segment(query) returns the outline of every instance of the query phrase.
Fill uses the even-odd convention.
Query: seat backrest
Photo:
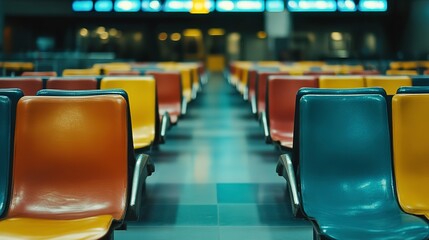
[[[0,148],[0,217],[3,217],[7,206],[9,196],[10,186],[10,172],[11,152],[12,154],[11,148],[12,144],[11,140],[12,130],[12,122],[15,119],[11,119],[11,108],[12,108],[10,99],[6,96],[2,96],[0,92]]]
[[[361,76],[328,76],[324,75],[326,76],[320,76],[319,79],[319,87],[322,88],[361,88],[365,87],[364,78]]]
[[[412,82],[410,77],[406,76],[366,76],[365,79],[365,83],[367,87],[383,87],[386,91],[387,95],[394,95],[399,87],[404,86],[412,86]]]
[[[165,105],[174,105],[181,104],[182,100],[181,80],[181,76],[180,72],[166,71],[148,71],[146,74],[154,77],[156,81],[157,95],[158,102],[160,106]],[[179,112],[181,111],[179,107]]]
[[[43,88],[43,82],[41,78],[25,77],[4,77],[0,78],[0,88],[17,88],[21,89],[25,96],[32,96],[36,95],[37,91],[38,91]]]
[[[263,113],[266,109],[266,93],[268,77],[271,76],[285,75],[289,75],[289,73],[287,72],[258,72],[257,77],[256,91],[257,99],[257,107],[258,113]]]
[[[301,88],[297,93],[295,102],[295,113],[294,128],[293,151],[293,155],[292,159],[294,167],[295,173],[299,174],[298,170],[300,162],[300,153],[299,155],[300,149],[300,116],[299,111],[300,113],[300,99],[304,96],[312,94],[319,95],[343,95],[366,94],[377,94],[386,97],[386,93],[384,89],[380,88],[365,88],[343,89],[332,89],[310,88]]]
[[[96,90],[97,88],[97,81],[95,78],[87,77],[86,78],[80,77],[52,77],[54,78],[49,78],[46,83],[46,88],[49,89],[71,90]]]
[[[8,217],[63,219],[73,219],[89,217],[97,215],[112,215],[115,220],[122,220],[125,213],[127,187],[127,105],[125,99],[119,95],[113,96],[59,97],[45,96],[24,97],[18,102],[15,138],[15,154],[13,164],[13,176],[11,205],[8,212]]]
[[[337,74],[333,71],[305,71],[303,74],[303,75],[314,76],[332,75],[336,75]]]
[[[418,72],[415,70],[401,70],[391,69],[386,71],[386,75],[398,75],[405,76],[403,75],[411,76],[418,75]]]
[[[256,85],[257,71],[253,69],[250,69],[248,72],[248,82],[247,82],[249,98],[249,100],[251,96],[255,96],[256,92]]]
[[[292,123],[293,126],[295,111],[295,103],[296,95],[299,90],[304,87],[308,87],[317,88],[318,86],[317,81],[317,77],[311,76],[270,76],[268,81],[267,94],[267,112],[268,122],[271,127],[273,121],[277,122]],[[293,132],[293,127],[292,127],[291,132]]]
[[[92,68],[88,69],[64,69],[62,73],[62,76],[96,76],[100,75],[100,69],[95,68]]]
[[[302,203],[305,214],[309,217],[315,219],[331,214],[335,217],[336,214],[371,214],[376,213],[382,209],[386,210],[398,208],[393,187],[388,117],[385,97],[377,94],[369,95],[305,95],[300,100],[300,175]]]
[[[151,142],[155,144],[159,142],[159,119],[156,88],[156,80],[151,76],[143,76],[139,77],[125,76],[121,77],[106,77],[102,79],[100,89],[123,89],[128,93],[131,116],[131,120],[133,132],[134,146],[137,149],[150,146]]]
[[[429,163],[427,159],[429,152],[427,145],[429,138],[429,128],[428,124],[429,116],[429,111],[428,107],[429,101],[429,89],[426,87],[426,93],[420,92],[403,92],[394,96],[392,102],[393,141],[394,165],[397,192],[400,205],[405,212],[418,215],[424,215],[429,216],[429,190],[424,186],[429,180],[429,176],[427,173],[429,169]]]
[[[57,75],[57,73],[53,71],[50,71],[46,72],[24,72],[23,71],[22,76],[26,76],[29,77],[27,76],[40,77],[56,77]]]
[[[132,70],[128,71],[110,71],[105,75],[110,76],[139,76],[140,74],[140,72],[135,70]]]
[[[16,111],[16,107],[19,100],[24,95],[20,89],[0,89],[0,158],[0,217],[3,217],[6,212],[8,206],[10,193],[10,184],[11,172],[13,153],[14,133],[15,127]]]
[[[417,76],[413,76],[411,77],[412,81],[412,85],[415,86],[429,86],[429,76],[427,75],[419,75]]]
[[[380,72],[377,70],[354,70],[349,72],[351,73],[349,74],[354,75],[360,75],[364,76],[371,75],[380,75]]]

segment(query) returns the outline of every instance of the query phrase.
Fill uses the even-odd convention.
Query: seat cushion
[[[35,239],[40,240],[60,239],[65,240],[71,239],[76,240],[83,240],[98,239],[106,235],[109,231],[113,218],[112,216],[108,215],[99,216],[73,220],[52,220],[42,219],[20,218],[13,218],[4,220],[0,222],[0,239],[7,240],[20,240],[22,239],[31,240]]]
[[[270,135],[273,141],[279,141],[281,145],[290,148],[294,147],[293,146],[293,138],[294,124],[293,122],[279,121],[271,121],[270,126]]]
[[[416,239],[428,239],[429,235],[429,228],[427,223],[420,218],[415,216],[406,214],[397,209],[391,209],[391,211],[375,212],[368,211],[368,214],[361,214],[364,216],[357,218],[356,215],[351,211],[344,211],[343,216],[339,215],[336,219],[341,219],[341,221],[337,221],[330,216],[323,217],[318,219],[318,223],[323,234],[329,236],[334,239],[346,239],[350,240],[354,239],[358,240],[365,239],[381,239],[385,240],[402,239],[412,240]]]

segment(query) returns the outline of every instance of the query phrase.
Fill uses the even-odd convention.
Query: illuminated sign
[[[339,11],[346,12],[353,12],[357,10],[355,2],[352,0],[338,0],[337,4],[338,8]]]
[[[99,0],[95,2],[94,8],[96,12],[109,12],[113,10],[113,4],[111,0]]]
[[[264,1],[262,0],[234,0],[236,1],[228,0],[218,0],[216,6],[216,10],[220,12],[263,12],[265,8],[264,5]]]
[[[337,10],[337,4],[335,0],[289,0],[288,3],[288,9],[292,12],[333,12]]]
[[[72,7],[73,11],[80,12],[87,12],[92,11],[93,7],[93,2],[89,0],[80,0],[78,1],[74,1],[72,5]]]
[[[387,1],[385,0],[360,0],[359,5],[359,11],[366,11],[379,12],[383,12],[387,11]]]
[[[265,10],[269,12],[280,12],[284,11],[285,7],[284,2],[283,0],[266,0]]]
[[[117,12],[137,12],[141,10],[141,2],[138,0],[116,0],[114,6],[114,10]]]

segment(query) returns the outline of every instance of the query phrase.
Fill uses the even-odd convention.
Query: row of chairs
[[[314,225],[314,239],[429,239],[428,213],[429,209],[429,194],[424,187],[429,179],[427,173],[429,166],[427,159],[429,152],[426,146],[429,130],[427,123],[429,115],[429,87],[401,87],[393,97],[392,106],[392,116],[393,129],[392,133],[389,124],[389,109],[384,88],[328,89],[306,88],[299,90],[296,96],[295,128],[293,137],[294,147],[291,153],[281,155],[277,169],[277,173],[285,178],[291,194],[293,212],[298,216],[308,218]]]
[[[177,72],[160,72],[148,72],[148,76],[123,76],[98,78],[90,77],[32,77],[0,78],[0,88],[6,88],[11,87],[20,88],[26,96],[36,95],[38,91],[44,88],[49,89],[72,90],[85,90],[108,89],[116,88],[125,89],[128,93],[132,103],[131,111],[133,122],[135,149],[149,149],[152,145],[164,142],[167,129],[171,125],[175,125],[178,121],[179,117],[186,114],[187,102],[182,95],[181,75]]]
[[[138,219],[142,202],[145,179],[153,173],[154,167],[148,155],[134,153],[129,101],[127,93],[122,90],[97,90],[77,91],[43,90],[36,96],[25,96],[20,89],[0,89],[0,169],[0,239],[112,239],[114,228],[125,228],[124,219],[134,220]]]

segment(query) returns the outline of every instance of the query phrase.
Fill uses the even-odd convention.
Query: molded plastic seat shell
[[[289,73],[287,72],[258,72],[256,89],[257,101],[257,110],[259,114],[266,111],[266,93],[268,77],[270,76],[289,75]]]
[[[429,169],[429,163],[427,160],[429,150],[427,146],[429,130],[428,122],[429,116],[429,91],[418,93],[417,94],[410,91],[412,93],[403,92],[394,96],[392,102],[393,139],[394,153],[394,164],[397,192],[400,205],[405,212],[418,215],[423,215],[429,219],[429,190],[425,187],[429,182],[429,176],[427,173]]]
[[[32,96],[36,95],[39,90],[43,88],[43,82],[41,78],[27,77],[1,77],[0,80],[0,88],[17,88],[21,89],[25,96]]]
[[[128,95],[131,115],[131,121],[132,123],[134,148],[137,149],[149,147],[154,143],[158,143],[157,135],[159,134],[159,119],[157,102],[156,85],[155,79],[151,76],[144,76],[138,77],[126,76],[118,77],[106,77],[102,79],[100,89],[122,89],[126,91]]]
[[[56,78],[49,78],[46,83],[46,88],[49,89],[71,90],[93,90],[97,89],[97,81],[95,78],[91,78],[69,77],[63,77],[59,78],[55,77]]]
[[[364,77],[360,76],[320,76],[319,79],[319,87],[322,88],[335,88],[339,89],[346,88],[360,88],[365,87]]]
[[[293,148],[293,141],[295,110],[295,101],[298,90],[304,87],[318,88],[317,77],[311,76],[270,76],[268,81],[267,96],[267,111],[271,140],[279,142],[282,147]]]
[[[393,95],[396,93],[397,89],[403,86],[412,86],[412,82],[410,77],[406,76],[366,76],[365,78],[365,82],[367,87],[383,87],[388,95]]]
[[[385,97],[380,95],[305,95],[300,100],[300,171],[302,203],[305,214],[316,223],[318,233],[333,239],[427,239],[429,235],[429,227],[426,222],[417,217],[403,213],[397,203],[392,177],[392,172],[388,117]]]

